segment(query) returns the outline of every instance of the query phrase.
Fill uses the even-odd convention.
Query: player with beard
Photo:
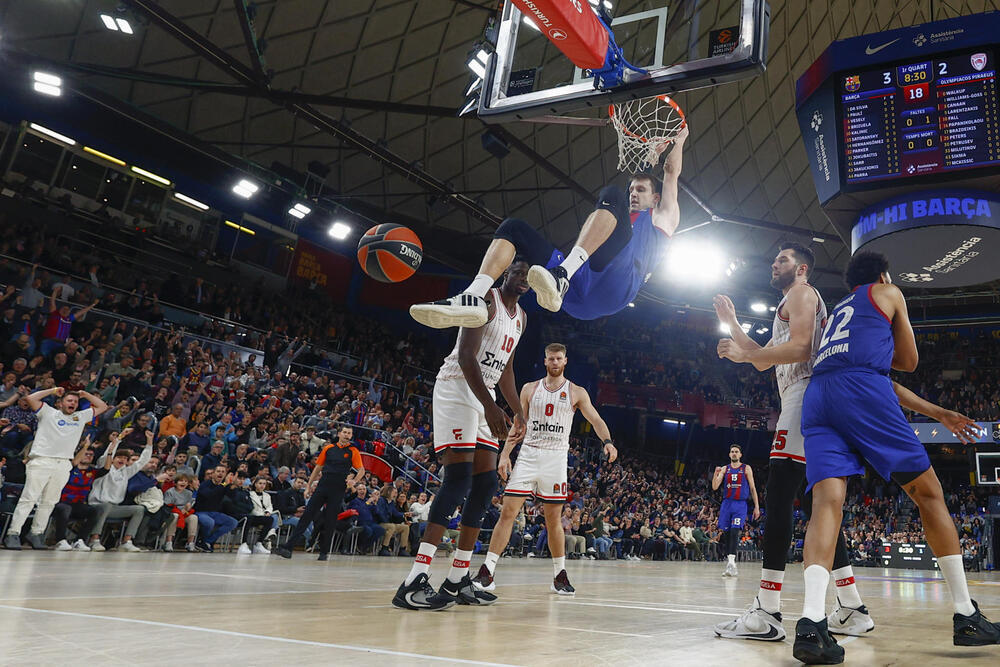
[[[739,363],[752,363],[757,370],[765,371],[774,366],[781,400],[781,410],[770,455],[766,495],[767,503],[764,524],[763,566],[759,590],[753,604],[739,618],[716,625],[715,632],[719,637],[771,641],[781,641],[787,636],[781,622],[780,601],[788,549],[793,535],[793,516],[795,500],[804,492],[806,462],[801,424],[803,398],[812,373],[812,366],[827,317],[826,306],[817,290],[807,282],[816,261],[812,251],[797,243],[784,243],[772,264],[771,286],[784,294],[775,312],[771,339],[763,348],[745,334],[739,324],[732,301],[724,295],[716,296],[714,303],[719,320],[729,327],[732,337],[718,342],[718,356]],[[875,627],[857,589],[842,530],[837,542],[833,573],[837,586],[837,607],[828,617],[830,632],[861,636]],[[808,515],[811,504],[811,494],[803,497],[803,507]]]
[[[486,559],[473,582],[480,590],[495,591],[493,576],[500,556],[509,541],[514,521],[527,498],[532,496],[542,504],[554,574],[551,591],[561,595],[576,594],[565,570],[565,541],[561,518],[563,506],[567,498],[567,461],[570,433],[574,416],[577,410],[592,424],[595,432],[604,444],[604,452],[610,464],[617,459],[617,451],[611,439],[609,429],[593,405],[587,391],[566,379],[563,374],[567,363],[566,347],[559,343],[551,343],[545,349],[546,378],[526,384],[521,390],[520,401],[522,412],[527,415],[527,428],[516,463],[511,471],[510,456],[517,441],[509,437],[500,456],[498,471],[501,478],[507,480],[500,517],[493,531]]]
[[[479,327],[487,320],[487,307],[482,299],[516,254],[526,257],[532,264],[527,279],[542,307],[554,312],[562,310],[576,319],[594,319],[617,313],[633,301],[664,255],[667,244],[679,224],[678,181],[682,165],[681,155],[688,132],[686,125],[672,141],[661,143],[656,149],[664,157],[662,186],[651,173],[636,173],[631,177],[628,195],[618,187],[609,185],[600,192],[596,209],[588,216],[573,247],[565,256],[524,220],[506,218],[496,231],[473,282],[464,292],[448,299],[410,306],[410,314],[417,321],[432,328]]]
[[[513,354],[526,325],[526,315],[517,300],[528,290],[526,276],[530,265],[522,258],[516,257],[507,270],[501,288],[492,288],[487,298],[489,318],[481,327],[460,329],[455,346],[437,374],[432,400],[434,448],[444,470],[443,481],[430,507],[429,519],[412,568],[392,600],[393,606],[410,610],[443,610],[455,604],[483,606],[496,602],[496,595],[474,589],[468,573],[470,558],[478,537],[482,521],[496,491],[498,442],[508,436],[509,420],[501,407],[494,401],[497,384],[515,415],[509,436],[515,442],[524,436],[525,423],[513,374]],[[446,579],[436,594],[429,582],[428,574],[431,562],[452,515],[461,506],[461,526],[453,561]]]

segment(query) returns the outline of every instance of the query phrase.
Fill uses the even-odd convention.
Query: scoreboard
[[[842,121],[843,164],[845,183],[852,184],[961,170],[1000,164],[1000,121],[994,53],[990,50],[977,50],[942,57],[898,63],[842,74],[839,81],[838,114]]]

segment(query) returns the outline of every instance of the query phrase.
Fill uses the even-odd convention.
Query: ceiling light
[[[60,77],[45,72],[35,71],[33,74],[34,81],[52,86],[59,87],[61,86],[62,82]]]
[[[685,425],[686,423],[685,421],[673,419],[666,418],[662,420],[663,423],[668,424],[680,425],[681,426]]]
[[[468,60],[467,65],[474,74],[481,79],[485,79],[485,68],[489,58],[489,53],[484,49],[480,48],[476,54]]]
[[[174,192],[173,196],[180,201],[197,209],[203,210],[207,210],[211,207],[201,202],[179,192]]]
[[[37,92],[53,96],[60,96],[62,91],[61,87],[62,81],[60,77],[45,72],[35,71],[33,74],[33,89]]]
[[[764,334],[768,332],[770,328],[766,326],[762,326],[756,329],[756,334]]]
[[[114,18],[107,14],[101,14],[100,17],[105,27],[109,30],[114,31],[118,31],[119,29]]]
[[[626,305],[631,308],[634,308],[635,306],[634,302],[630,302]]]
[[[724,255],[720,249],[712,244],[701,241],[681,241],[670,246],[666,263],[666,274],[674,280],[692,282],[696,281],[702,285],[710,285],[719,281],[725,273],[727,263]]]
[[[75,140],[35,123],[29,123],[30,128],[40,133],[48,136],[61,142],[71,146],[76,144]]]
[[[171,185],[171,181],[163,177],[136,166],[132,166],[131,170],[145,179],[159,183],[167,186]]]
[[[817,237],[812,237],[812,241],[819,243],[824,243],[825,241],[825,239]]]
[[[343,222],[337,221],[328,229],[328,235],[337,240],[343,240],[347,239],[351,231],[351,226]]]
[[[251,198],[259,189],[258,185],[243,178],[240,182],[231,189],[236,194],[247,199]]]
[[[287,212],[291,215],[299,219],[303,219],[305,216],[311,212],[311,208],[301,203],[297,203]]]
[[[775,306],[771,306],[767,309],[771,312],[775,312],[776,311],[776,307]]]
[[[726,335],[730,335],[731,334],[731,330],[728,324],[724,323],[720,323],[720,327],[719,328],[720,332]]]
[[[88,153],[123,167],[127,165],[124,161],[114,157],[90,147],[84,145],[83,150]]]
[[[756,313],[763,313],[767,311],[767,304],[760,302],[755,302],[750,305],[751,310]]]
[[[223,222],[224,224],[237,230],[252,236],[255,235],[255,231],[249,228],[243,226],[231,221],[227,220]]]
[[[746,333],[751,329],[752,325],[752,324],[748,322],[743,322],[740,326],[744,333]]]
[[[129,23],[126,19],[122,18],[116,18],[116,22],[119,29],[125,34],[129,35],[133,34],[133,30]]]

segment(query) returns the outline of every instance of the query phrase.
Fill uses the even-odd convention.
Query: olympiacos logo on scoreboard
[[[982,71],[987,63],[987,55],[984,53],[977,53],[972,55],[970,59],[972,67],[977,71]]]

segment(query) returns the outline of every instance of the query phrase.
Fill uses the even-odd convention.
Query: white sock
[[[781,570],[762,569],[761,581],[758,593],[758,602],[763,610],[773,614],[780,611],[781,589],[785,572]]]
[[[831,573],[836,585],[837,596],[841,604],[846,607],[857,608],[863,605],[861,598],[856,585],[852,566],[847,566],[833,570]]]
[[[736,558],[735,554],[728,554],[727,557],[728,564],[736,565],[735,564],[735,558]]]
[[[572,277],[577,270],[588,260],[589,256],[586,250],[579,246],[574,246],[567,255],[561,264],[567,273],[567,277]]]
[[[414,561],[412,568],[405,581],[406,586],[410,584],[420,575],[428,573],[434,555],[437,549],[437,545],[424,542],[421,542],[418,549],[418,553]]]
[[[830,576],[830,572],[820,565],[814,564],[807,567],[804,572],[805,586],[805,593],[802,616],[819,623],[826,618],[825,607],[825,599]]]
[[[495,282],[494,278],[486,274],[481,273],[476,276],[471,284],[463,293],[474,295],[483,298]]]
[[[553,566],[554,576],[558,576],[559,573],[565,569],[565,556],[561,557],[553,557],[552,560]]]
[[[472,551],[457,549],[454,553],[454,558],[450,569],[447,576],[448,582],[457,583],[468,573]]]
[[[953,598],[955,613],[967,616],[975,612],[968,589],[962,557],[959,553],[938,558],[937,562],[942,573],[947,582]]]
[[[492,552],[488,551],[484,563],[489,571],[491,576],[495,573],[496,566],[497,566],[500,555]]]

